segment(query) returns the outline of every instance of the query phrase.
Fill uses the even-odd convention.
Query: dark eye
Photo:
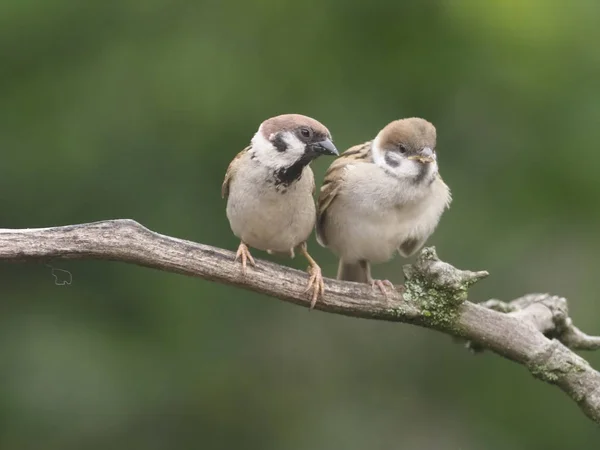
[[[309,138],[312,136],[312,131],[308,128],[301,128],[300,131],[301,136],[308,139]]]
[[[399,152],[403,154],[407,152],[407,147],[403,144],[399,144]]]

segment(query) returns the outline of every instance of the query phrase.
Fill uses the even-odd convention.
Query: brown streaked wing
[[[325,175],[324,180],[319,193],[317,208],[317,219],[316,230],[318,239],[323,245],[327,245],[323,231],[328,207],[332,204],[338,193],[343,179],[343,172],[348,164],[359,161],[364,162],[373,162],[371,151],[372,140],[349,148],[336,159],[332,162]]]
[[[250,150],[251,146],[248,146],[236,155],[229,165],[226,172],[221,191],[222,198],[227,199],[229,194],[229,184],[234,176],[238,169],[238,165],[241,160],[241,158],[246,152]]]

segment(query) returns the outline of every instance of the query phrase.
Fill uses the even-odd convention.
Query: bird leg
[[[389,296],[388,295],[388,288],[395,290],[393,283],[386,279],[382,280],[376,279],[371,278],[370,266],[367,261],[359,261],[366,274],[368,283],[371,284],[372,289],[378,288],[385,297]]]
[[[242,241],[241,241],[236,254],[234,262],[241,258],[242,268],[242,274],[246,276],[247,268],[247,261],[249,261],[252,266],[256,267],[256,264],[246,244]]]
[[[370,281],[372,289],[378,288],[386,297],[388,296],[388,292],[387,288],[395,289],[395,286],[390,281],[386,279],[382,280],[378,279],[371,279],[371,281]]]
[[[310,309],[314,308],[319,297],[324,294],[325,288],[321,269],[314,259],[308,254],[306,241],[300,245],[300,250],[309,263],[309,267],[307,271],[310,276],[307,286],[304,292],[308,292],[312,290]]]

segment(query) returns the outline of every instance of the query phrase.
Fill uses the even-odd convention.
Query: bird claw
[[[247,246],[242,242],[241,242],[236,253],[235,260],[233,261],[237,262],[241,257],[242,269],[242,274],[246,276],[247,270],[247,261],[254,267],[256,267],[256,264]]]
[[[314,308],[319,297],[323,295],[325,290],[325,286],[320,267],[316,265],[311,265],[308,270],[310,277],[308,282],[307,287],[304,291],[305,293],[313,290],[311,300],[310,309],[314,309]]]
[[[372,280],[371,285],[372,289],[378,288],[382,294],[386,297],[388,297],[388,289],[386,288],[391,288],[392,290],[396,289],[392,282],[388,281],[390,280],[384,279],[386,280]]]

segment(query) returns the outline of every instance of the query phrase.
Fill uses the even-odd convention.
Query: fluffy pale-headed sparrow
[[[391,259],[396,251],[406,258],[418,251],[435,229],[444,210],[451,204],[451,192],[439,174],[436,153],[436,128],[429,122],[420,118],[407,118],[390,123],[378,133],[374,140],[350,148],[332,163],[325,176],[318,201],[317,236],[319,243],[333,251],[340,259],[337,279],[369,283],[387,295],[386,286],[394,288],[389,280],[373,280],[370,271],[370,263],[379,263]]]
[[[222,187],[222,196],[227,199],[226,211],[232,231],[241,241],[235,259],[241,259],[242,273],[246,273],[247,262],[256,266],[247,246],[273,253],[283,253],[294,257],[294,250],[297,246],[309,262],[309,279],[306,291],[312,291],[311,309],[325,290],[321,270],[307,250],[306,242],[315,226],[316,212],[314,198],[315,184],[313,172],[309,166],[310,162],[321,155],[339,155],[328,130],[323,124],[309,117],[296,114],[287,114],[271,118],[263,122],[247,147],[236,156],[228,167]]]

